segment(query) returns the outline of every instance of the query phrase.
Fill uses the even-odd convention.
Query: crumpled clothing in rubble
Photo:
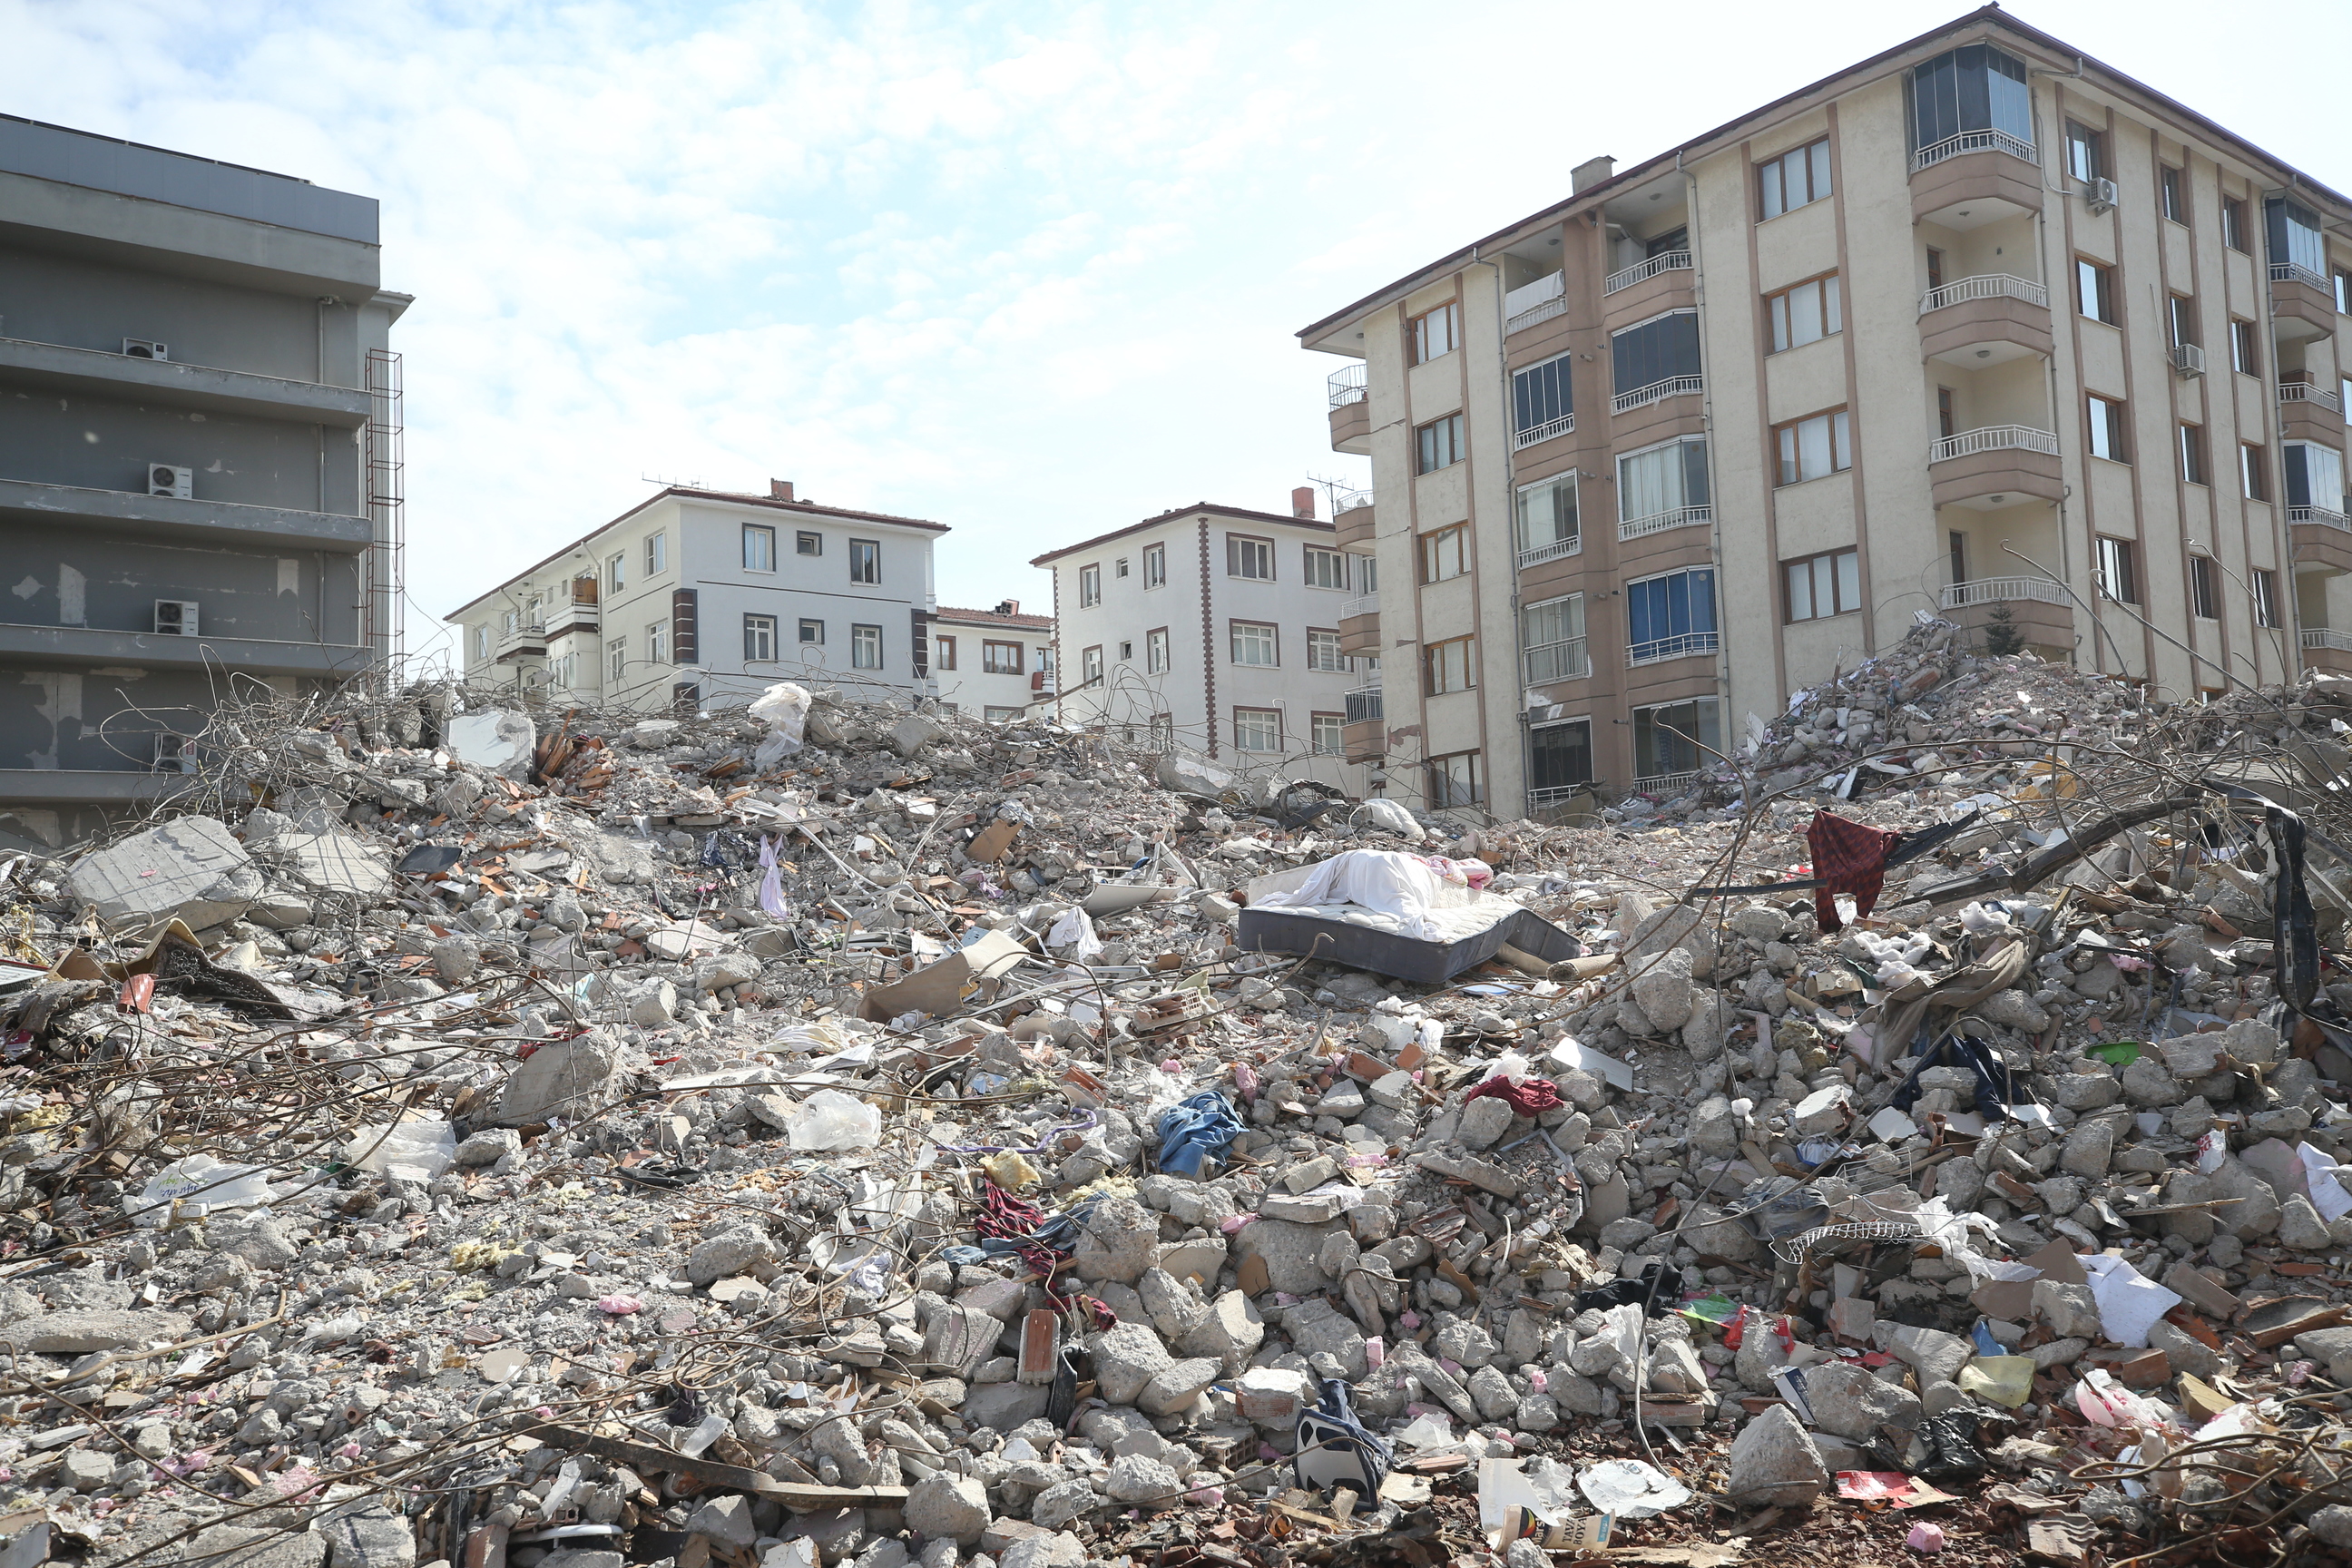
[[[1193,1095],[1163,1111],[1158,1122],[1158,1134],[1163,1142],[1158,1163],[1160,1171],[1198,1179],[1207,1160],[1222,1158],[1244,1128],[1239,1117],[1221,1092],[1211,1090]]]
[[[1942,1065],[1963,1067],[1973,1072],[1974,1109],[1990,1123],[2008,1119],[2017,1090],[2012,1072],[1990,1043],[1972,1037],[1947,1034],[1918,1055],[1905,1080],[1890,1100],[1895,1109],[1907,1112],[1921,1094],[1920,1076],[1927,1067]]]
[[[1552,1080],[1532,1077],[1516,1081],[1497,1075],[1482,1082],[1465,1095],[1465,1100],[1489,1097],[1504,1099],[1518,1115],[1530,1117],[1564,1105]]]
[[[1837,931],[1844,924],[1836,909],[1835,897],[1842,893],[1853,898],[1857,916],[1870,914],[1883,888],[1888,858],[1901,842],[1902,834],[1860,825],[1823,810],[1816,813],[1806,833],[1813,871],[1821,882],[1813,894],[1818,930],[1824,934]]]
[[[985,1257],[1016,1256],[1034,1273],[1049,1302],[1057,1311],[1084,1306],[1098,1328],[1110,1328],[1118,1320],[1107,1306],[1091,1296],[1062,1290],[1055,1279],[1063,1259],[1075,1251],[1080,1228],[1100,1198],[1090,1199],[1060,1215],[1047,1217],[1038,1207],[1004,1191],[992,1181],[982,1179],[980,1214],[974,1218],[974,1230],[982,1237],[979,1250]]]

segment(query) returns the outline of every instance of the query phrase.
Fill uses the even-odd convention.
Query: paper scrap
[[[2124,1258],[2108,1254],[2084,1254],[2078,1258],[2098,1306],[2104,1337],[2115,1343],[2130,1348],[2146,1348],[2150,1328],[2184,1298],[2174,1291],[2138,1274]]]

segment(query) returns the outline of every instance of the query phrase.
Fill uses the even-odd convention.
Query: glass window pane
[[[1800,448],[1800,467],[1802,479],[1809,479],[1822,477],[1831,472],[1830,426],[1827,417],[1818,417],[1801,422],[1797,427]]]
[[[1858,552],[1848,551],[1840,553],[1835,559],[1837,580],[1837,605],[1842,611],[1862,608],[1858,577]]]
[[[1833,275],[1822,281],[1824,329],[1829,334],[1842,331],[1842,309],[1840,279]]]
[[[1831,172],[1831,150],[1829,142],[1825,139],[1815,143],[1809,149],[1811,163],[1810,199],[1818,200],[1832,195]]]
[[[1759,168],[1761,215],[1768,219],[1776,216],[1786,210],[1783,191],[1782,167],[1778,160],[1763,163]]]
[[[1785,570],[1790,617],[1793,620],[1803,620],[1814,617],[1811,574],[1805,563],[1790,563]]]
[[[1853,459],[1850,440],[1850,416],[1848,411],[1841,410],[1831,416],[1833,437],[1835,468],[1842,471],[1851,468]]]
[[[1792,290],[1787,297],[1789,308],[1789,337],[1791,346],[1817,342],[1822,335],[1822,292],[1817,284],[1808,284]]]

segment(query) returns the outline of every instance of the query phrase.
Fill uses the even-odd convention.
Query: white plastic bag
[[[803,748],[805,720],[813,699],[807,689],[794,683],[781,682],[772,686],[747,706],[748,714],[768,725],[773,732],[762,745],[754,759],[768,766],[765,754],[781,740],[783,743],[776,752],[776,756],[790,755]]]
[[[813,1095],[788,1121],[788,1141],[794,1151],[814,1152],[839,1152],[877,1147],[879,1142],[881,1117],[878,1110],[849,1095],[835,1089],[823,1089]]]
[[[454,1130],[448,1122],[438,1119],[360,1127],[343,1151],[346,1163],[375,1174],[393,1173],[423,1185],[437,1179],[454,1164],[457,1143]]]
[[[1427,835],[1403,806],[1390,800],[1376,798],[1362,803],[1358,814],[1368,820],[1372,826],[1400,835],[1412,842],[1421,843]]]
[[[1059,918],[1047,934],[1046,944],[1057,950],[1066,949],[1063,955],[1075,963],[1088,963],[1102,952],[1104,945],[1097,936],[1092,921],[1084,909],[1074,907]]]
[[[268,1185],[262,1167],[230,1164],[199,1152],[171,1163],[149,1179],[132,1207],[133,1223],[143,1227],[161,1227],[176,1220],[199,1219],[209,1214],[266,1205],[277,1195]]]

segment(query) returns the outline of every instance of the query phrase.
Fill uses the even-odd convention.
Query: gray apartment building
[[[187,738],[232,681],[289,695],[368,671],[399,651],[401,381],[388,335],[410,298],[381,288],[377,202],[286,176],[0,115],[0,843],[67,844],[173,787]]]

